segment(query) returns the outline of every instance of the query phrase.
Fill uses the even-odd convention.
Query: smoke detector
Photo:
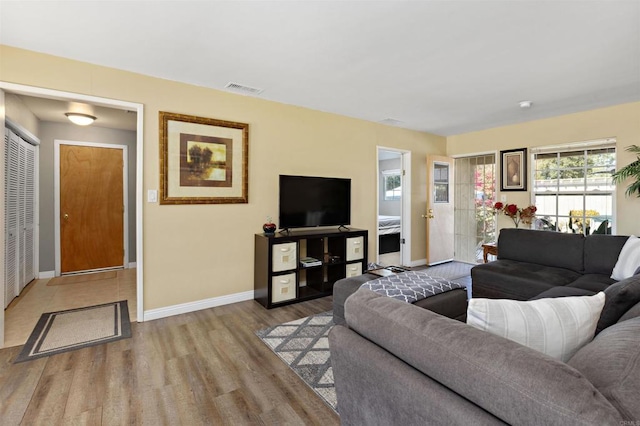
[[[519,102],[519,105],[521,109],[528,109],[532,107],[533,103],[533,102],[528,100],[524,100]]]

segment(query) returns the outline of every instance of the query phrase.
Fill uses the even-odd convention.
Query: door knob
[[[69,216],[66,212],[63,216],[64,220],[68,220]]]

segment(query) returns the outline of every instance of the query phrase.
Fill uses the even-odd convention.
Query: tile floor
[[[5,311],[5,347],[24,345],[33,330],[42,313],[95,305],[127,299],[130,319],[135,322],[137,313],[136,304],[136,269],[117,270],[115,278],[49,286],[50,279],[40,279],[30,283],[20,296],[13,301]]]

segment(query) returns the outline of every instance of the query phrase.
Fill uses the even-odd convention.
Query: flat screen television
[[[279,227],[283,229],[307,227],[332,226],[345,226],[350,224],[351,202],[351,179],[303,176],[280,175],[279,186]]]

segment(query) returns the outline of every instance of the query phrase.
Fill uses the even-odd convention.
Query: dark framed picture
[[[165,112],[160,111],[159,115],[160,127],[160,183],[161,191],[160,204],[205,204],[248,203],[248,124]]]
[[[525,148],[512,150],[500,151],[501,157],[501,191],[527,191],[527,149]]]

